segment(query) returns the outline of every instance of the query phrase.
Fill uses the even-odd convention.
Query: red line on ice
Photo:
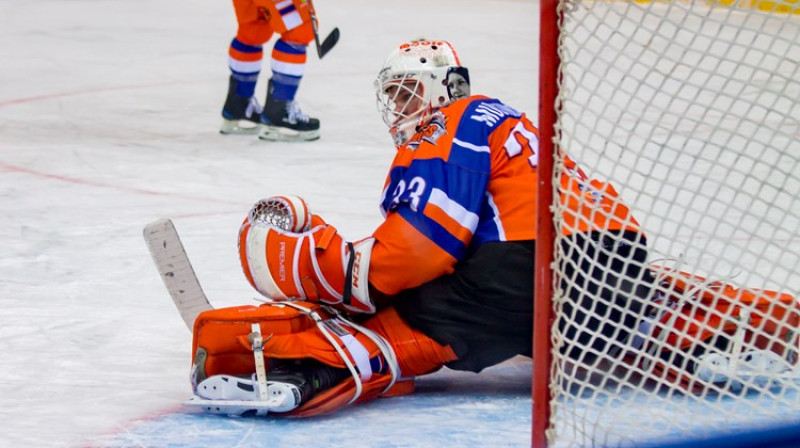
[[[170,81],[168,82],[160,82],[148,84],[131,85],[111,87],[90,88],[72,91],[60,92],[13,99],[0,101],[0,107],[18,104],[64,97],[77,96],[88,94],[99,93],[114,91],[140,89],[180,84],[186,84],[186,81]],[[201,81],[190,81],[190,83]]]
[[[69,183],[124,191],[141,194],[171,197],[176,197],[193,200],[226,204],[241,206],[242,203],[234,201],[223,200],[200,196],[196,196],[174,193],[167,193],[135,187],[121,186],[100,182],[54,174],[37,171],[32,169],[8,164],[4,162],[0,162],[0,172],[18,172],[28,174],[36,177],[55,180]]]

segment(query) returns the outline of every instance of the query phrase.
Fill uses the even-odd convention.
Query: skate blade
[[[195,396],[183,403],[192,408],[200,410],[207,413],[214,414],[238,416],[250,413],[263,416],[268,414],[271,410],[270,404],[252,401],[236,400],[211,400],[205,399]]]
[[[282,382],[267,382],[267,400],[259,400],[259,395],[257,391],[258,386],[254,380],[227,375],[216,375],[208,378],[197,385],[194,397],[191,401],[204,404],[211,407],[205,411],[215,413],[239,414],[243,412],[252,411],[288,412],[299,406],[301,402],[301,392],[295,385]]]
[[[223,119],[219,132],[225,135],[253,135],[259,132],[260,125],[246,120],[231,120]]]
[[[283,413],[288,412],[296,408],[300,405],[300,393],[298,389],[290,385],[279,383],[268,383],[269,397],[267,401],[251,400],[238,400],[218,399],[215,397],[207,398],[196,395],[183,404],[212,414],[237,415],[242,415],[250,413],[258,415],[266,415],[271,412],[274,413]]]
[[[262,125],[258,135],[259,139],[267,141],[312,141],[320,138],[320,134],[319,130],[305,131],[296,131],[282,127]]]
[[[725,386],[735,392],[740,392],[752,390],[771,390],[780,388],[783,383],[800,379],[799,372],[795,372],[791,365],[773,352],[760,350],[747,353],[745,358],[737,363],[737,368],[731,367],[729,357],[720,353],[710,353],[699,360],[697,367],[697,376],[702,381],[720,386]]]

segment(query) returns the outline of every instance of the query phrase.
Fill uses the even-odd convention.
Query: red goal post
[[[532,446],[536,448],[548,446],[546,432],[550,423],[550,394],[549,390],[550,374],[549,367],[552,363],[552,347],[549,331],[538,331],[544,328],[550,329],[553,323],[551,298],[553,285],[551,264],[553,260],[554,246],[554,223],[551,208],[554,196],[553,177],[544,174],[553,172],[553,160],[555,136],[557,84],[560,61],[557,49],[559,32],[557,6],[559,0],[540,0],[540,32],[539,105],[540,140],[539,145],[537,215],[537,235],[534,283],[534,313],[532,397]]]
[[[797,365],[798,340],[797,299],[800,295],[800,0],[704,1],[540,0],[539,127],[540,131],[533,351],[532,446],[624,446],[660,438],[681,438],[800,419],[800,376]],[[652,297],[662,296],[657,306],[647,302],[631,313],[637,324],[629,332],[607,329],[624,325],[607,314],[594,321],[575,311],[573,300],[595,301],[588,283],[570,283],[574,275],[564,270],[584,269],[576,259],[587,252],[591,242],[578,244],[563,235],[577,233],[566,202],[590,209],[592,194],[576,195],[564,188],[562,177],[576,171],[564,156],[568,155],[595,184],[582,183],[581,193],[603,184],[613,186],[612,202],[626,205],[645,237],[646,260],[621,260],[623,268],[652,273]],[[614,301],[608,307],[625,315],[625,307]],[[565,328],[586,336],[578,343]],[[763,364],[774,370],[753,373]],[[589,263],[594,273],[607,268]],[[615,272],[609,267],[598,282]]]

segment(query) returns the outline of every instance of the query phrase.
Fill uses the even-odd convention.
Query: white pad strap
[[[353,376],[356,388],[355,392],[352,398],[348,401],[347,405],[351,404],[360,397],[363,390],[362,382],[358,371],[340,345],[336,342],[331,333],[324,324],[324,322],[317,312],[311,311],[307,314],[314,320],[321,332],[332,345],[348,368]]]
[[[298,310],[312,319],[315,323],[322,334],[336,351],[350,372],[354,380],[355,386],[355,392],[352,398],[348,401],[347,405],[352,404],[361,396],[363,389],[361,374],[334,337],[331,332],[326,323],[318,313],[294,302],[288,301],[286,302],[281,302],[280,305],[289,306]],[[353,338],[358,344],[363,352],[367,351],[358,341]],[[272,300],[261,300],[267,303],[277,305]],[[369,375],[371,376],[371,367],[369,367],[369,361],[367,358],[367,363]],[[339,327],[339,329],[346,332],[347,331]],[[355,354],[353,358],[358,360]]]
[[[348,331],[341,327],[342,321],[334,319],[324,321],[325,326],[335,334],[343,343],[347,352],[352,356],[360,375],[361,381],[368,381],[372,375],[372,369],[369,357],[369,353],[364,345],[359,341]]]
[[[256,379],[258,386],[257,388],[259,397],[259,401],[264,402],[268,401],[267,378],[263,354],[263,339],[260,331],[260,327],[258,323],[252,323],[251,327],[252,331],[251,336],[253,340],[252,344],[255,363]]]
[[[381,394],[386,393],[396,382],[400,378],[402,374],[400,370],[396,355],[391,345],[382,337],[373,331],[346,319],[341,316],[338,317],[354,329],[359,331],[371,339],[376,345],[382,353],[392,376],[390,383],[385,387]]]

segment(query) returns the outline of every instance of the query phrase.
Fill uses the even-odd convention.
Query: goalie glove
[[[312,215],[305,200],[298,196],[290,195],[284,196],[274,196],[259,200],[251,209],[244,223],[263,222],[284,230],[299,233],[310,230],[312,226],[325,223],[320,218]]]
[[[254,219],[252,212],[239,231],[239,254],[244,272],[251,285],[262,294],[274,300],[301,299],[331,305],[349,312],[374,313],[376,308],[369,296],[368,277],[369,262],[374,238],[369,238],[353,243],[345,241],[332,226],[323,223],[303,232],[294,232],[275,227],[270,220]],[[318,217],[314,222],[322,222]]]

